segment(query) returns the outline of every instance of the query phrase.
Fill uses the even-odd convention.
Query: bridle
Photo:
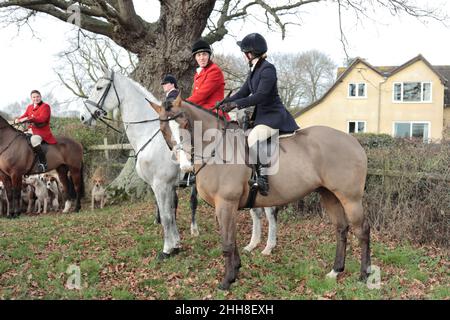
[[[106,88],[103,93],[98,102],[90,101],[92,100],[87,99],[83,101],[85,107],[93,119],[100,121],[113,130],[123,135],[126,134],[113,126],[104,120],[113,121],[113,119],[106,117],[107,112],[104,108],[105,101],[111,88],[113,87],[116,98],[118,102],[118,107],[120,111],[121,101],[118,92],[114,83],[114,71],[111,71],[111,77],[102,77],[98,79],[103,79],[108,81]],[[155,118],[146,120],[134,121],[118,121],[125,125],[146,123],[150,122],[159,121],[159,117]],[[142,147],[137,151],[133,157],[136,159],[141,151],[148,145],[159,132],[161,128],[159,128]],[[93,106],[96,110],[92,113],[87,105]]]
[[[202,155],[196,155],[193,145],[190,149],[191,158],[194,163],[196,159],[201,159],[202,163],[198,170],[194,169],[193,174],[195,178],[199,173],[208,163],[208,161],[216,156],[215,149],[212,150],[211,154],[208,158]],[[172,116],[168,116],[168,117],[164,119],[160,118],[158,119],[162,122],[167,122],[175,120],[181,116],[186,112],[183,111],[179,111]],[[221,103],[222,104],[223,100],[216,103],[215,107],[217,115],[217,129],[219,129],[220,114],[219,113]],[[224,117],[224,126],[222,129],[222,133],[221,138],[224,139],[226,130],[228,128],[229,122]],[[170,112],[172,106],[171,102],[166,101],[163,106],[166,112]],[[175,149],[187,151],[183,146],[183,142],[173,147]],[[188,118],[189,129],[191,129],[191,123]],[[232,93],[230,92],[227,97]],[[191,146],[193,143],[191,140]],[[192,131],[191,134],[192,137]]]
[[[83,101],[85,107],[93,119],[100,121],[113,130],[119,133],[123,133],[111,125],[104,120],[114,121],[111,119],[106,117],[107,112],[104,108],[104,104],[107,96],[111,87],[113,88],[118,102],[118,107],[120,110],[121,101],[116,88],[114,84],[114,73],[115,72],[111,71],[111,78],[106,77],[102,77],[98,79],[103,79],[109,81],[106,88],[98,102],[90,101],[92,100],[87,99]],[[93,106],[96,110],[92,113],[87,105]]]

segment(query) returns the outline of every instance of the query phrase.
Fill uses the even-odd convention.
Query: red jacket
[[[49,123],[50,123],[51,110],[49,105],[43,102],[39,104],[35,108],[33,104],[29,105],[23,115],[19,117],[19,121],[26,116],[30,122],[29,128],[31,129],[33,134],[41,136],[43,140],[49,144],[56,144],[57,142],[52,133],[50,127]]]
[[[214,63],[210,62],[206,67],[202,69],[200,73],[195,72],[194,81],[192,95],[188,98],[186,100],[201,106],[207,109],[213,109],[216,103],[224,99],[224,91],[225,83],[223,74],[220,68]],[[228,114],[226,114],[226,118],[230,120]]]

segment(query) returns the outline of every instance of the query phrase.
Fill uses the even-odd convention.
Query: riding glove
[[[234,109],[238,107],[238,105],[234,102],[227,102],[221,105],[221,107],[222,111],[226,113],[227,113]]]

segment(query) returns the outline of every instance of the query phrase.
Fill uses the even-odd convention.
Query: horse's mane
[[[123,76],[131,82],[142,95],[149,98],[149,100],[154,101],[159,103],[159,101],[155,98],[151,92],[150,92],[139,83],[128,77]]]
[[[2,126],[2,128],[6,128],[9,127],[15,131],[20,133],[23,134],[25,134],[22,131],[16,128],[11,124],[4,118],[0,114],[0,126]],[[7,125],[8,126],[3,127],[3,123]]]
[[[189,105],[197,108],[198,109],[211,115],[215,118],[217,119],[217,118],[223,122],[228,122],[228,120],[223,116],[211,110],[205,108],[192,102],[185,100],[182,101]]]

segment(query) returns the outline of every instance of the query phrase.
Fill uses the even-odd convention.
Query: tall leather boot
[[[269,141],[261,142],[258,141],[258,166],[257,170],[258,178],[259,191],[262,196],[267,196],[269,191],[269,185],[268,181],[267,170],[270,166],[270,162],[268,163],[270,156],[270,150]],[[262,163],[260,159],[263,155],[265,162],[266,163]]]
[[[267,146],[267,143],[262,143],[258,141],[250,150],[254,156],[256,153],[256,175],[257,173],[256,181],[252,181],[251,187],[253,188],[257,187],[261,195],[267,196],[269,189],[268,178],[266,174],[266,169],[270,167],[270,164],[262,164],[261,159],[260,152],[265,152],[264,154],[268,156],[268,149],[262,146]]]
[[[38,170],[38,171],[42,173],[47,171],[47,165],[46,156],[43,150],[41,145],[40,144],[34,147],[33,148],[33,149],[37,156],[38,162],[37,166]]]

